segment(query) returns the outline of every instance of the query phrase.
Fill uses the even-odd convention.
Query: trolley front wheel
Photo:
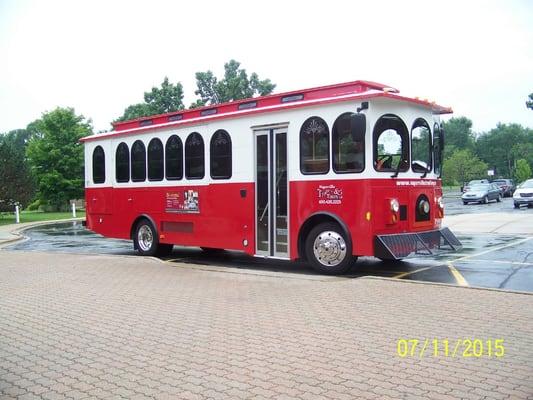
[[[327,222],[318,225],[311,230],[306,240],[305,246],[307,259],[311,264],[314,269],[322,273],[335,275],[347,272],[353,264],[354,258],[352,255],[352,247],[348,239],[338,224]]]

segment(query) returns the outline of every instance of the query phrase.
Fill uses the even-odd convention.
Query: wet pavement
[[[73,222],[58,223],[46,225],[42,225],[25,230],[23,233],[25,239],[5,248],[12,250],[37,251],[55,251],[81,253],[102,254],[114,254],[131,255],[135,254],[131,242],[129,241],[106,238],[90,231],[83,227],[81,221],[71,221]]]
[[[473,235],[457,234],[464,247],[460,253],[408,258],[401,262],[384,262],[372,257],[361,257],[348,274],[338,278],[345,279],[372,276],[443,283],[465,286],[481,287],[533,292],[533,237],[518,235],[477,234]],[[104,238],[85,229],[79,221],[58,224],[39,226],[25,231],[26,240],[7,247],[8,250],[47,251],[98,254],[135,255],[131,242],[122,240]],[[318,274],[302,263],[251,257],[241,253],[232,251],[222,251],[214,254],[206,253],[200,249],[175,246],[172,254],[163,259],[176,268],[189,267],[235,273],[253,273],[274,272],[313,277]],[[524,209],[516,212],[525,212],[533,216],[533,209]],[[482,212],[487,212],[485,204]]]

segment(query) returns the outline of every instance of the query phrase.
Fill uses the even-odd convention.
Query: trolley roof
[[[326,104],[352,100],[364,100],[381,97],[404,101],[420,105],[431,109],[434,114],[446,114],[452,112],[451,108],[438,105],[425,99],[401,96],[398,89],[380,83],[358,80],[358,81],[349,82],[264,96],[240,100],[192,109],[144,117],[126,121],[113,123],[114,130],[109,132],[89,136],[81,139],[81,141],[97,140],[133,133],[139,133],[156,129],[183,126],[221,119],[232,118],[261,113],[284,110],[322,104]]]

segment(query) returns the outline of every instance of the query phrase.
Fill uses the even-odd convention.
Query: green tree
[[[140,103],[131,105],[126,108],[122,116],[115,121],[124,121],[147,116],[166,113],[181,110],[184,108],[183,99],[183,85],[179,82],[175,84],[170,83],[168,77],[165,77],[160,87],[154,87],[149,91],[144,93],[144,103]]]
[[[487,164],[479,159],[469,150],[456,150],[449,158],[444,161],[443,168],[443,180],[445,185],[455,185],[463,183],[473,179],[486,178],[487,172]]]
[[[14,204],[19,203],[23,208],[30,202],[35,192],[35,187],[26,158],[25,152],[30,133],[27,130],[22,129],[16,130],[0,136],[0,164],[1,168],[0,179],[0,211],[12,211]]]
[[[495,169],[498,176],[507,177],[513,176],[514,172],[515,161],[518,155],[520,159],[525,157],[521,152],[527,151],[527,143],[533,144],[533,130],[525,128],[518,124],[503,124],[499,123],[495,128],[479,136],[476,142],[476,152],[479,158],[486,162],[490,167]]]
[[[532,110],[533,110],[533,93],[532,93],[528,95],[529,99],[526,102],[526,107]]]
[[[231,60],[223,66],[225,71],[223,79],[218,80],[211,70],[196,73],[197,90],[194,92],[201,97],[192,104],[190,108],[215,104],[248,98],[258,95],[263,96],[272,93],[276,85],[272,83],[270,79],[260,80],[256,72],[252,73],[249,78],[246,70],[240,68],[240,63],[235,60]]]
[[[50,112],[44,113],[41,118],[31,123],[28,127],[32,134],[26,153],[33,173],[37,182],[38,190],[38,198],[43,202],[48,204],[54,209],[60,209],[68,204],[68,200],[83,197],[83,147],[80,143],[79,139],[92,133],[91,120],[87,121],[82,115],[76,115],[73,108],[58,108]]]
[[[523,159],[519,159],[516,163],[516,171],[515,175],[516,179],[518,182],[522,182],[528,179],[532,176],[532,171],[527,161]]]
[[[465,149],[474,150],[475,135],[472,131],[472,121],[465,117],[461,117],[455,118],[455,117],[443,123],[443,129],[445,134],[445,138],[444,159],[448,158],[456,150],[461,150]]]
[[[152,109],[149,104],[145,103],[139,103],[128,106],[122,116],[115,121],[125,121],[134,119],[146,116],[153,115]]]
[[[529,164],[530,168],[533,168],[533,131],[527,129],[530,133],[528,136],[530,140],[529,142],[524,142],[516,143],[512,148],[511,152],[514,160],[524,159]],[[516,164],[514,169],[516,174]]]

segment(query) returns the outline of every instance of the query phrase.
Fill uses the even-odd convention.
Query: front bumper
[[[380,258],[397,260],[407,257],[412,254],[421,255],[432,255],[461,250],[462,245],[453,233],[447,228],[442,229],[412,233],[407,233],[383,235],[376,235],[374,239],[374,250],[375,256]]]
[[[477,202],[482,200],[485,196],[486,195],[482,195],[480,196],[474,196],[470,197],[464,196],[461,197],[463,202],[475,201]]]
[[[515,204],[533,204],[533,197],[513,197],[513,200]]]

